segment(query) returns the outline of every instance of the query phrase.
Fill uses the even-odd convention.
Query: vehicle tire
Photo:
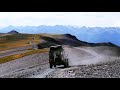
[[[67,62],[65,63],[67,63],[67,67],[69,67],[69,63],[67,58]]]
[[[54,63],[54,67],[56,67],[56,63]]]
[[[64,64],[64,68],[67,68],[68,66],[68,59],[66,59]]]
[[[50,67],[51,69],[53,65],[50,61]]]

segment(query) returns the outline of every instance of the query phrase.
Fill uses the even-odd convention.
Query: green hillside
[[[9,35],[1,35],[0,38],[0,52],[2,50],[6,50],[19,47],[24,46],[29,46],[30,45],[29,42],[38,43],[40,42],[40,38],[39,37],[35,37],[37,36],[33,34],[13,34]]]

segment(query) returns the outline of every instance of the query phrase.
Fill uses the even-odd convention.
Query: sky
[[[31,26],[48,25],[71,25],[80,26],[97,27],[120,27],[120,12],[0,12],[0,27],[3,27],[11,25],[16,26]]]

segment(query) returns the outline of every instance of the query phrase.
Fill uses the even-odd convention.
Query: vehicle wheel
[[[54,63],[54,67],[56,67],[56,63]]]
[[[68,59],[67,58],[67,68],[69,65]]]
[[[66,59],[64,65],[65,68],[69,67],[68,66],[68,59]]]
[[[65,69],[67,66],[65,62],[64,67]]]
[[[50,64],[50,68],[52,68],[53,64],[51,62]]]

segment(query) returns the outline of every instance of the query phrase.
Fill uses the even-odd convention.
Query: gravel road
[[[112,56],[107,55],[105,58],[104,53],[109,53],[109,49],[108,52],[103,52],[100,54],[99,52],[99,55],[96,51],[86,48],[88,49],[84,48],[77,47],[73,48],[70,48],[66,47],[65,50],[68,55],[69,60],[71,68],[70,66],[70,68],[58,69],[57,69],[53,72],[48,75],[47,74],[45,78],[119,78],[120,76],[120,57],[116,55]]]
[[[110,61],[114,61],[116,59],[120,59],[120,55],[112,55],[114,56],[110,55],[103,55],[110,52],[110,50],[106,51],[108,52],[103,52],[98,54],[97,52],[86,47],[83,48],[79,47],[70,48],[66,47],[65,50],[65,51],[68,55],[69,63],[70,61],[70,66],[82,65],[86,65],[95,64],[102,63]],[[92,48],[94,48],[93,46]]]
[[[45,78],[120,78],[120,60],[116,60],[114,61],[105,63],[92,65],[82,65],[74,67],[63,69],[59,69],[55,71],[54,72],[49,74],[48,76],[47,74]]]
[[[95,48],[97,47],[89,47],[91,48],[85,47],[71,47],[65,46],[67,47],[64,47],[66,54],[68,54],[69,63],[70,67],[68,68],[60,68],[63,66],[60,66],[56,68],[51,69],[50,70],[48,61],[49,59],[48,53],[40,53],[31,55],[15,60],[2,64],[0,64],[0,77],[3,78],[119,78],[120,76],[120,56],[116,54],[114,52],[114,51],[110,53],[110,52],[110,50],[105,50],[105,52],[103,52],[99,50],[97,51]],[[104,53],[109,53],[109,54],[104,55]],[[110,54],[112,53],[114,53],[113,55]]]
[[[38,53],[36,54],[35,54],[23,57],[24,58],[17,59],[6,63],[0,64],[0,77],[7,78],[14,78],[18,77],[16,78],[23,77],[21,78],[26,77],[24,78],[29,77],[34,74],[34,75],[38,73],[35,73],[41,70],[42,71],[41,69],[45,69],[49,67],[48,62],[48,53]]]

